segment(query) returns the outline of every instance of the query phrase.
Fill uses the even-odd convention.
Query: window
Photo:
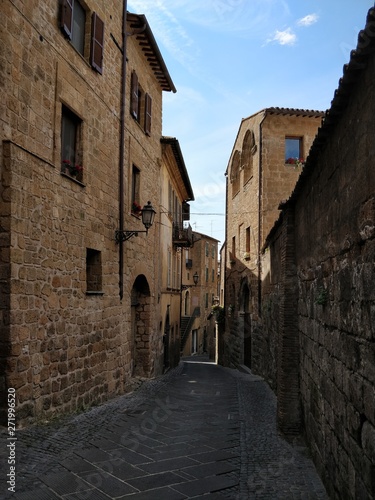
[[[236,238],[234,235],[232,238],[232,245],[231,260],[234,260],[236,257]]]
[[[82,120],[63,104],[62,109],[61,134],[61,171],[75,178],[82,182],[83,176],[81,141],[81,128]]]
[[[205,281],[208,282],[209,276],[209,270],[207,266],[205,269]]]
[[[248,260],[250,259],[251,241],[251,230],[250,226],[246,228],[246,238],[245,245],[246,243],[245,252],[245,259]]]
[[[86,21],[86,11],[79,0],[61,0],[61,5],[60,26],[63,33],[71,42],[75,49],[84,57],[88,54],[88,47],[86,55],[85,39],[87,19]],[[104,23],[94,11],[91,18],[91,29],[90,62],[92,68],[102,74],[103,66],[104,32]]]
[[[299,159],[303,157],[302,144],[302,138],[300,137],[286,137],[285,140],[285,162],[289,164],[288,160],[295,159]]]
[[[252,131],[248,130],[245,135],[242,148],[242,167],[244,170],[244,184],[253,176],[253,157],[257,149],[255,143],[254,133]]]
[[[209,293],[206,293],[205,296],[205,306],[206,310],[208,308],[209,300]]]
[[[209,244],[207,241],[205,244],[205,254],[208,258],[209,254]]]
[[[144,123],[144,130],[146,134],[146,135],[150,136],[151,134],[151,112],[152,100],[149,94],[145,93]]]
[[[139,87],[138,77],[135,71],[133,71],[131,77],[131,107],[130,111],[133,118],[140,122],[140,103],[141,91]]]
[[[151,134],[152,112],[151,114],[152,106],[152,99],[150,95],[143,90],[139,82],[138,76],[134,70],[131,75],[131,103],[130,112],[133,117],[140,125],[143,128],[146,135],[150,136]]]
[[[167,260],[167,288],[171,288],[172,286],[172,253],[170,248],[168,249]]]
[[[230,178],[232,186],[232,197],[234,197],[240,190],[240,154],[238,150],[236,150],[233,157],[231,168],[231,174]]]
[[[86,288],[88,293],[93,292],[102,292],[102,271],[101,252],[93,249],[87,248],[86,251]]]
[[[189,221],[190,219],[190,207],[189,203],[185,202],[183,202],[182,207],[182,220],[185,221]]]
[[[168,214],[172,219],[173,207],[173,202],[172,204],[173,196],[173,190],[170,181],[168,181]]]
[[[141,202],[140,197],[140,170],[134,165],[133,164],[132,175],[132,184],[131,201],[132,203],[131,212],[136,215],[139,215],[142,208],[141,204],[139,203]]]
[[[216,281],[215,280],[215,271],[216,270],[212,269],[212,282]]]

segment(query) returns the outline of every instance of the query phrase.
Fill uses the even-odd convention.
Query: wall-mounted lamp
[[[138,236],[138,233],[144,232],[148,234],[148,230],[153,224],[156,212],[152,206],[150,201],[146,204],[141,211],[142,222],[146,229],[144,230],[116,230],[115,235],[116,244],[121,242],[129,239],[133,236]]]
[[[197,272],[193,275],[193,281],[195,286],[196,286],[199,280],[199,276]]]
[[[194,286],[197,286],[199,280],[199,276],[197,272],[193,275],[193,277]],[[193,285],[181,285],[181,289],[182,291],[187,289],[193,286]]]

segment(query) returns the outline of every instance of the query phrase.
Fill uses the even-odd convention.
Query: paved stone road
[[[186,360],[175,369],[159,379],[145,382],[137,391],[77,416],[64,419],[49,425],[17,431],[16,453],[17,465],[16,493],[7,493],[5,473],[10,469],[6,463],[1,466],[2,477],[0,498],[23,500],[100,500],[117,499],[140,500],[218,499],[327,499],[325,491],[310,459],[306,456],[302,447],[293,446],[278,436],[275,424],[276,401],[272,392],[263,380],[251,374],[223,368],[197,357]],[[0,446],[0,458],[7,459],[7,435],[2,431]]]

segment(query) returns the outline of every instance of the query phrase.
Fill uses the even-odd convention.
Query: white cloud
[[[161,0],[154,1],[142,0],[129,0],[128,5],[131,10],[138,14],[145,14],[157,41],[161,43],[175,59],[188,68],[193,64],[196,57],[199,52],[199,48],[192,38],[188,34],[182,25],[172,11],[166,7],[165,3]]]
[[[318,20],[318,15],[314,13],[312,14],[306,15],[306,16],[298,20],[297,23],[298,26],[302,26],[306,27],[311,25],[317,22]]]
[[[286,0],[186,0],[128,0],[129,7],[138,13],[145,13],[151,22],[151,14],[157,14],[175,25],[177,33],[186,22],[214,32],[236,34],[252,37],[261,36],[266,27],[282,19],[290,13],[288,5]],[[152,22],[153,32],[156,24]]]
[[[276,31],[272,37],[267,40],[268,43],[272,42],[276,42],[280,44],[281,45],[294,45],[297,39],[297,37],[295,33],[294,34],[291,28],[287,28],[286,30],[282,31],[276,30]]]

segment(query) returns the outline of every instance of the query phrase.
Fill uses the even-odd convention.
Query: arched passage
[[[165,320],[164,335],[163,336],[164,354],[164,358],[163,365],[165,371],[170,365],[169,349],[170,337],[170,322],[169,309],[169,305],[167,311],[167,312]]]
[[[144,275],[138,275],[134,282],[131,293],[131,312],[132,334],[132,375],[145,377],[149,376],[150,372],[150,324],[151,296],[148,281]]]
[[[187,290],[185,294],[184,301],[184,314],[185,316],[189,316],[190,314],[190,294],[188,290]]]
[[[241,285],[240,298],[240,324],[241,332],[243,340],[243,361],[246,366],[251,367],[252,342],[251,331],[251,324],[249,308],[250,300],[250,288],[246,280],[244,280]]]

